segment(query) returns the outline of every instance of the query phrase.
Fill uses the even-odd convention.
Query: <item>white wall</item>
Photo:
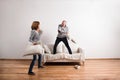
[[[24,48],[27,44],[28,39],[30,34],[30,28],[32,21],[37,20],[41,21],[41,28],[44,32],[41,38],[41,39],[45,44],[50,43],[54,43],[57,33],[57,27],[60,22],[64,19],[67,20],[70,32],[72,36],[76,39],[79,44],[84,50],[86,58],[120,58],[120,0],[0,0],[0,58],[10,58],[15,59],[28,58],[26,57],[22,57]]]

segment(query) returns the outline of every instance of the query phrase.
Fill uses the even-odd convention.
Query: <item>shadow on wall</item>
[[[56,37],[54,37],[51,35],[42,35],[41,40],[44,44],[54,43]]]

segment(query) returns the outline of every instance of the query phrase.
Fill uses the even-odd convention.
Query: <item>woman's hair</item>
[[[40,22],[38,21],[33,21],[31,28],[33,30],[37,30],[39,26]]]

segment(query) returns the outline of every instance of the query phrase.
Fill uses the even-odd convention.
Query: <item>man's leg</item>
[[[55,42],[53,50],[53,54],[56,54],[56,50],[57,46],[61,40],[61,39],[57,37],[56,41]]]
[[[65,38],[62,39],[63,42],[67,48],[69,52],[69,54],[72,54],[72,52],[67,40],[66,36]]]

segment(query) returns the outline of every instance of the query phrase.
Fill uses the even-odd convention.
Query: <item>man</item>
[[[58,33],[55,43],[53,50],[53,54],[56,54],[56,48],[58,44],[62,41],[65,45],[67,48],[69,52],[69,54],[73,54],[72,53],[70,46],[69,46],[67,38],[68,38],[68,27],[66,25],[67,22],[64,20],[62,22],[58,27]]]

